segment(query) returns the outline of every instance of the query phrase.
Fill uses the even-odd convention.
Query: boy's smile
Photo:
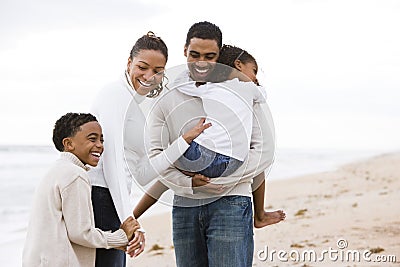
[[[104,149],[103,144],[103,138],[102,131],[101,127],[99,123],[95,121],[91,121],[80,126],[80,130],[72,137],[70,137],[70,142],[66,148],[66,152],[71,152],[76,156],[85,164],[93,166],[97,166],[101,155]]]

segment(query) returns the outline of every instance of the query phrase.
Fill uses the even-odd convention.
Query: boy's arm
[[[91,190],[90,185],[83,177],[78,177],[61,192],[63,218],[64,218],[69,239],[74,243],[87,247],[94,248],[112,248],[124,246],[128,245],[128,238],[123,229],[120,229],[112,233],[103,231],[94,227],[94,219],[91,198]]]

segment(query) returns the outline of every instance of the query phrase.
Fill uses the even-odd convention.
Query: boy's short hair
[[[222,46],[222,33],[219,27],[214,24],[207,21],[202,21],[204,22],[199,22],[192,25],[188,31],[185,46],[188,47],[192,38],[198,38],[208,40],[215,40],[217,43],[219,48],[223,47]]]
[[[93,121],[97,121],[96,117],[89,113],[67,113],[57,120],[54,127],[53,132],[53,137],[52,139],[55,146],[58,151],[63,152],[64,150],[63,139],[65,138],[72,137],[80,130],[80,126],[86,123]]]

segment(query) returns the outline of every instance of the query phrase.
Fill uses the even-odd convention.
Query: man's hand
[[[214,194],[221,194],[225,188],[224,187],[223,185],[211,183],[210,181],[211,179],[210,178],[200,174],[196,174],[192,176],[192,186],[194,193],[199,192],[209,193]]]

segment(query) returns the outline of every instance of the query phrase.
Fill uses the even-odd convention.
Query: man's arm
[[[168,148],[170,140],[170,135],[168,127],[166,120],[167,119],[161,109],[159,104],[156,103],[150,115],[149,122],[149,126],[150,146],[149,157],[151,158],[156,156],[161,153]],[[192,184],[192,178],[183,174],[173,166],[168,167],[162,174],[163,177],[160,180],[163,184],[171,189],[178,195],[193,195]]]

